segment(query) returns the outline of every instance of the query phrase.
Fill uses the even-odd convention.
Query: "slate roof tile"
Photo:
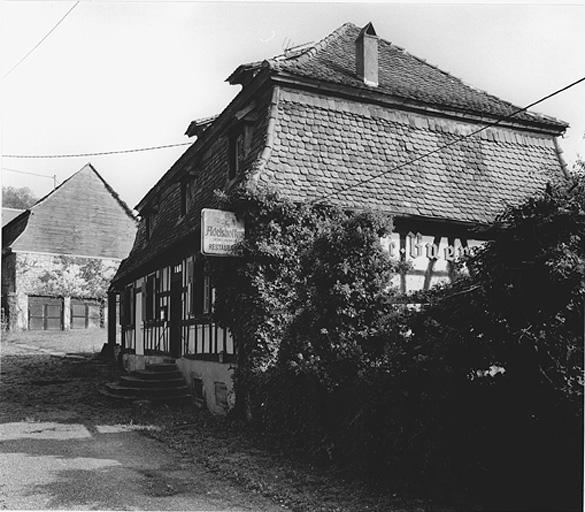
[[[377,208],[403,215],[419,215],[452,220],[486,223],[492,221],[505,205],[518,203],[530,193],[537,193],[549,179],[563,176],[554,144],[534,134],[515,135],[510,129],[496,128],[468,139],[408,166],[393,170],[379,177],[375,176],[402,163],[453,141],[463,133],[470,133],[470,127],[458,122],[431,122],[416,114],[401,115],[392,120],[374,109],[369,109],[367,114],[357,115],[350,100],[339,99],[322,102],[296,94],[282,99],[278,105],[276,132],[279,143],[274,146],[265,170],[260,173],[260,180],[279,189],[285,195],[296,200],[312,200],[337,192],[341,193],[326,198],[326,202],[340,205]],[[282,143],[305,119],[314,118],[310,130],[320,134],[318,138],[305,136],[288,145]],[[308,174],[310,179],[308,187],[303,178]],[[289,162],[284,171],[279,163]],[[350,186],[354,188],[340,192]]]
[[[259,69],[263,66],[268,66],[278,71],[298,76],[363,90],[372,90],[390,96],[434,106],[498,117],[506,116],[519,109],[515,105],[468,85],[461,80],[413,55],[396,45],[382,38],[378,38],[379,84],[376,88],[365,85],[355,72],[355,42],[362,28],[347,22],[316,44],[296,52],[289,58],[286,53],[264,61],[242,65],[227,79],[234,83],[238,83],[238,71],[246,72],[253,68]],[[531,112],[523,112],[516,115],[515,119],[530,122],[541,122],[562,130],[568,125],[554,118]],[[327,103],[328,99],[323,99],[322,103]]]
[[[269,67],[277,74],[305,78],[342,86],[349,97],[366,90],[380,93],[390,99],[416,106],[418,112],[427,111],[425,115],[362,101],[353,100],[274,83],[273,100],[254,146],[258,151],[267,148],[246,170],[254,183],[277,189],[284,195],[295,201],[323,200],[343,207],[372,208],[402,216],[417,215],[446,220],[489,223],[509,204],[515,204],[544,189],[545,183],[562,175],[563,170],[552,136],[543,133],[561,133],[568,125],[548,117],[525,112],[514,118],[523,124],[523,131],[494,127],[410,165],[399,167],[406,162],[454,141],[479,127],[477,116],[499,118],[518,110],[515,106],[477,89],[411,55],[388,41],[379,40],[379,87],[370,88],[355,76],[355,41],[360,29],[353,24],[345,24],[318,44],[266,61],[240,66],[229,79],[232,83],[249,83],[261,67]],[[181,244],[190,248],[199,220],[198,206],[179,221],[179,188],[177,183],[166,183],[157,199],[162,211],[156,214],[152,237],[148,240],[141,225],[134,248],[115,279],[121,282],[130,275],[157,266],[157,258],[171,253]],[[197,186],[195,205],[216,206],[209,192],[224,187],[223,174],[227,165],[225,144],[219,136],[206,151],[198,174],[206,180]],[[202,137],[211,137],[206,129]]]

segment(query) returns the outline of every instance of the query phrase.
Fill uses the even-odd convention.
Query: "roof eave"
[[[231,121],[233,115],[242,104],[250,100],[256,92],[264,86],[268,81],[272,74],[268,66],[256,74],[251,82],[241,90],[195,141],[187,149],[171,167],[146,194],[135,207],[138,212],[142,211],[148,204],[159,192],[163,183],[173,179],[183,168],[187,161],[206,149],[216,135],[224,129],[225,125]]]

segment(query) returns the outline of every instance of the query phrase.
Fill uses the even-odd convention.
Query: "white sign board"
[[[380,239],[381,245],[391,258],[397,260],[403,259],[411,264],[411,268],[405,275],[405,291],[410,292],[425,289],[425,283],[427,279],[430,286],[443,282],[450,282],[451,276],[449,269],[450,263],[472,252],[475,247],[481,246],[484,242],[468,239],[465,243],[459,238],[453,240],[449,244],[449,239],[443,236],[425,235],[411,233],[405,234],[403,246],[400,242],[400,236],[397,232]],[[398,288],[400,287],[401,278],[398,274],[392,280],[392,284]]]
[[[245,227],[243,221],[237,218],[235,213],[227,211],[206,208],[201,210],[201,250],[202,254],[210,256],[231,256],[235,255],[234,246],[243,240],[245,236]]]

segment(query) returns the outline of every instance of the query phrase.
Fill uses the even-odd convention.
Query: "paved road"
[[[4,388],[0,418],[0,509],[149,510],[250,510],[266,511],[283,510],[267,498],[247,491],[211,472],[201,464],[184,458],[161,443],[138,431],[135,425],[116,425],[91,417],[82,410],[44,403],[41,411],[31,395],[26,393],[14,406],[20,409],[17,419],[10,414],[12,397],[6,397]],[[16,350],[19,359],[33,353],[21,345]],[[35,394],[35,388],[22,379],[22,387]],[[14,387],[15,377],[11,377],[13,397],[23,390]],[[10,364],[11,358],[3,358],[3,363]],[[29,364],[25,371],[35,373]],[[1,368],[4,377],[6,368]]]
[[[177,460],[177,454],[168,450],[158,442],[139,433],[110,426],[92,427],[77,423],[47,422],[16,422],[0,424],[0,506],[9,509],[146,510],[282,510],[256,496],[252,498],[190,461]]]

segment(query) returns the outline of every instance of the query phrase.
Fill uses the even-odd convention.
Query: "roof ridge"
[[[52,195],[75,176],[89,164],[85,165],[63,181],[63,182],[58,185],[52,190],[39,199],[32,205],[27,210],[31,210],[42,203]]]
[[[83,167],[89,166],[92,170],[102,182],[110,194],[119,204],[125,211],[130,218],[136,222],[137,218],[132,211],[125,201],[123,201],[117,192],[113,188],[101,175],[93,166],[90,162]]]
[[[264,60],[274,69],[281,69],[286,67],[291,64],[301,64],[308,60],[330,44],[334,40],[340,37],[349,29],[354,27],[359,28],[354,24],[350,22],[346,22],[320,40],[304,52],[297,56],[294,56],[284,61],[278,61],[274,60],[279,56]]]
[[[40,199],[29,208],[27,210],[31,211],[59,190],[68,182],[85,169],[88,168],[97,176],[104,185],[106,189],[132,219],[136,222],[136,218],[132,211],[125,202],[121,199],[116,191],[111,187],[90,162],[88,162],[75,172],[56,187]]]

